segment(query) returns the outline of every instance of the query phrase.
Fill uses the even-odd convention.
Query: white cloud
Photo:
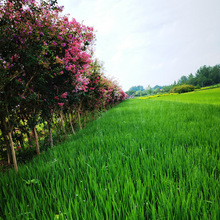
[[[220,59],[220,31],[219,27],[220,15],[219,11],[220,5],[220,0],[188,0],[182,1],[168,0],[94,0],[58,0],[59,3],[65,5],[65,12],[70,14],[80,22],[84,19],[84,24],[94,27],[97,31],[96,56],[104,62],[105,68],[108,74],[118,79],[124,90],[126,90],[135,85],[142,85],[145,87],[150,84],[152,86],[158,84],[162,85],[171,84],[174,80],[178,80],[182,75],[187,75],[196,71],[200,66],[218,64]]]

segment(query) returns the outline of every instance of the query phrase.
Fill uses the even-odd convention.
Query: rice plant
[[[201,91],[181,95],[160,97],[144,100],[135,99],[127,100],[105,113],[95,121],[91,122],[88,127],[80,131],[68,141],[51,149],[29,163],[20,167],[18,175],[12,170],[5,174],[0,173],[0,219],[220,219],[219,157],[220,153],[220,100],[215,97],[220,97],[220,89],[216,90]]]

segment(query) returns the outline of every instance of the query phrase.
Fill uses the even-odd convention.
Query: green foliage
[[[68,16],[62,16],[62,7],[57,6],[57,0],[10,0],[0,3],[0,37],[1,41],[0,52],[0,127],[1,133],[0,140],[4,140],[4,146],[0,144],[0,149],[6,146],[8,159],[8,164],[11,164],[13,157],[13,164],[17,170],[16,155],[13,148],[23,149],[25,139],[29,138],[31,129],[34,135],[37,154],[40,154],[37,131],[33,131],[36,126],[41,123],[47,123],[48,127],[51,146],[53,146],[53,139],[52,135],[54,128],[54,119],[59,116],[66,138],[67,136],[62,116],[65,116],[65,122],[70,121],[72,133],[75,132],[69,115],[77,114],[78,120],[81,128],[81,118],[86,121],[85,117],[90,113],[109,107],[114,104],[126,99],[126,95],[116,82],[105,77],[101,70],[103,67],[97,62],[93,62],[93,44],[95,37],[92,27],[85,26],[74,19],[69,20]],[[17,130],[22,131],[22,134],[16,134]]]
[[[135,88],[140,90],[131,90],[131,89],[125,93],[128,94],[126,95],[138,97],[143,96],[154,94],[158,93],[160,92],[160,88],[162,87],[156,86],[152,89],[149,85],[145,91],[142,86],[135,87]],[[134,88],[133,86],[132,88]]]
[[[170,93],[184,93],[194,91],[195,88],[193,87],[195,86],[189,85],[184,84],[184,85],[177,86],[173,87],[170,91]]]
[[[167,93],[171,91],[173,91],[174,87],[182,85],[192,85],[196,88],[194,89],[199,89],[202,87],[214,85],[220,83],[220,65],[218,64],[212,67],[203,65],[205,66],[200,67],[194,75],[192,73],[188,76],[184,76],[184,75],[179,79],[177,83],[176,84],[176,80],[172,85],[163,86],[159,86],[157,85],[152,88],[150,86],[145,90],[141,88],[139,87],[141,86],[132,86],[130,90],[126,92],[127,95],[132,96],[147,96],[156,94],[161,93]]]
[[[130,91],[126,91],[126,94],[129,96],[131,96],[135,94],[135,90],[128,90]]]
[[[162,92],[167,93],[170,91],[173,86],[174,85],[168,85],[170,86],[165,86],[162,88]]]
[[[129,89],[129,90],[138,91],[143,91],[144,89],[144,87],[139,85],[140,86],[134,86]]]
[[[195,92],[144,100],[133,99],[127,100],[108,111],[103,116],[75,135],[72,140],[55,147],[26,165],[21,167],[17,175],[13,170],[6,174],[0,174],[0,218],[7,219],[123,219],[219,219],[219,188],[220,126],[220,99],[220,88]],[[38,184],[27,184],[22,180],[39,180]]]
[[[216,65],[212,67],[204,65],[198,69],[195,75],[195,77],[192,73],[187,77],[188,76],[183,76],[178,80],[178,84],[180,85],[184,84],[195,85],[193,86],[199,85],[197,86],[203,87],[212,85],[220,83],[220,65]]]
[[[201,88],[198,84],[197,86],[196,84],[195,89],[201,89]]]

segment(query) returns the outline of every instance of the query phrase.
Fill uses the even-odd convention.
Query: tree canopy
[[[99,61],[93,58],[95,35],[92,27],[81,24],[74,19],[62,14],[62,7],[58,6],[57,1],[17,0],[8,0],[1,3],[0,8],[0,39],[1,43],[0,54],[0,139],[4,140],[4,144],[7,148],[9,164],[12,153],[14,165],[16,170],[16,159],[14,149],[19,145],[23,145],[24,136],[30,138],[31,132],[34,136],[38,153],[39,155],[39,147],[36,126],[45,122],[49,128],[51,146],[53,146],[52,135],[52,127],[61,120],[64,133],[66,134],[63,119],[68,118],[70,124],[72,119],[68,115],[77,115],[81,127],[80,119],[88,114],[101,109],[105,109],[115,103],[125,99],[126,95],[116,82],[105,77],[102,66]],[[18,134],[18,130],[23,132]]]

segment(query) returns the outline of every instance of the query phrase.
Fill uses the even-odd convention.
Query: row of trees
[[[220,83],[220,66],[219,64],[212,67],[210,66],[206,66],[200,67],[194,75],[192,73],[187,76],[182,76],[177,82],[175,81],[172,85],[162,86],[158,86],[158,85],[152,88],[149,86],[145,89],[141,86],[134,86],[129,89],[126,93],[128,96],[143,96],[157,94],[161,92],[165,93],[168,92],[173,91],[173,88],[177,86],[184,85],[184,84],[189,85],[195,86],[196,88],[214,85]]]
[[[152,88],[150,86],[150,84],[145,90],[143,86],[135,86],[131,87],[127,92],[126,90],[126,94],[131,97],[138,96],[144,96],[156,94],[160,92],[162,92],[162,87],[157,85],[158,86],[156,86]]]
[[[204,66],[199,68],[194,76],[192,73],[187,77],[188,76],[183,76],[178,80],[177,84],[180,85],[186,84],[190,85],[203,87],[213,85],[220,83],[220,66],[219,64],[214,66],[213,67],[204,65]]]
[[[57,5],[55,1],[15,0],[8,0],[0,5],[0,39],[1,43],[0,54],[0,138],[2,138],[7,149],[8,163],[11,163],[12,159],[16,171],[18,170],[17,165],[14,142],[13,138],[16,136],[16,130],[20,131],[19,139],[21,144],[26,137],[30,140],[30,134],[34,136],[37,154],[40,154],[38,136],[36,126],[42,123],[47,125],[49,133],[51,146],[53,146],[52,130],[56,122],[61,124],[66,137],[65,123],[70,123],[73,134],[75,129],[72,123],[72,119],[77,117],[81,128],[81,118],[85,118],[88,113],[94,113],[96,110],[105,108],[114,103],[125,99],[126,95],[118,85],[113,81],[104,76],[102,66],[98,61],[93,59],[93,47],[95,39],[93,28],[81,24],[74,19],[70,20],[67,16],[61,16],[62,8]]]

